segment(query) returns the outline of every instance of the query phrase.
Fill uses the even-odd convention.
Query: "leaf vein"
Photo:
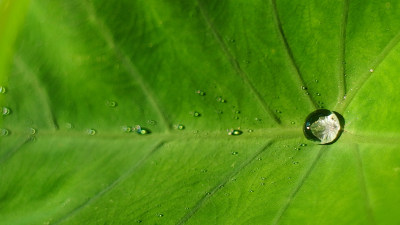
[[[202,0],[198,0],[199,9],[206,25],[211,31],[215,39],[219,45],[226,58],[228,59],[236,73],[240,76],[245,84],[250,89],[252,93],[256,98],[259,103],[262,107],[270,116],[276,123],[280,125],[281,121],[279,118],[269,106],[255,87],[250,80],[246,72],[242,70],[238,62],[229,50],[228,48],[217,31],[214,25],[211,21],[203,5]]]
[[[287,210],[291,204],[293,200],[309,176],[314,169],[317,163],[326,149],[323,148],[327,146],[322,146],[317,154],[317,155],[312,162],[310,166],[306,171],[304,175],[301,177],[299,181],[290,194],[287,200],[277,213],[271,224],[275,225],[278,224],[284,214]]]
[[[153,149],[124,173],[103,189],[96,193],[95,195],[73,209],[65,215],[61,217],[57,220],[52,223],[52,224],[57,225],[55,224],[60,224],[68,219],[72,217],[81,211],[87,206],[103,196],[112,190],[112,189],[132,175],[136,170],[138,168],[151,156],[161,148],[168,142],[165,141],[160,141]]]
[[[217,192],[236,175],[251,163],[261,154],[267,150],[274,142],[275,141],[268,141],[265,145],[250,158],[248,159],[244,162],[238,167],[226,176],[220,183],[215,186],[208,192],[210,194],[205,195],[200,199],[196,202],[196,204],[192,207],[193,209],[182,217],[177,223],[177,225],[185,224],[189,219],[193,217],[206,202],[209,199]]]
[[[279,32],[279,37],[284,46],[285,49],[289,59],[291,67],[295,72],[296,77],[298,82],[302,87],[306,87],[306,85],[302,75],[298,66],[296,62],[292,51],[290,47],[282,26],[281,20],[280,20],[276,3],[276,0],[271,0],[271,2],[275,25]],[[310,103],[316,110],[318,107],[318,105],[310,94],[307,94]]]

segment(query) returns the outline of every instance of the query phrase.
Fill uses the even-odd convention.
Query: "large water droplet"
[[[305,122],[303,130],[305,137],[309,139],[320,143],[321,144],[329,144],[335,142],[340,136],[343,130],[344,124],[344,119],[339,113],[330,111],[326,109],[320,109],[315,111],[308,115]]]
[[[0,86],[0,94],[2,94],[6,93],[6,88],[4,86]]]
[[[9,115],[11,113],[11,109],[7,107],[2,107],[2,114],[5,115]]]

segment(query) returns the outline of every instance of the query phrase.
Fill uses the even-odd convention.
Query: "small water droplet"
[[[182,124],[178,124],[177,127],[178,130],[184,130],[185,128],[186,127]]]
[[[300,162],[296,161],[292,163],[295,165],[300,164],[298,163]]]
[[[70,123],[66,123],[65,126],[67,129],[72,129],[73,127],[74,126]]]
[[[0,136],[7,136],[11,133],[10,132],[9,130],[5,128],[1,128],[0,131]]]
[[[279,110],[276,110],[276,113],[280,113],[278,114],[283,113]]]
[[[206,94],[207,93],[201,90],[197,90],[196,93],[201,96],[205,96]]]
[[[106,105],[111,108],[113,108],[117,106],[118,105],[117,102],[111,100],[107,100]]]
[[[201,172],[203,173],[205,173],[209,170],[205,169],[202,169]]]
[[[255,121],[261,122],[262,120],[262,119],[257,117],[256,116]]]
[[[226,103],[226,100],[224,99],[220,96],[219,96],[216,98],[217,102],[224,103]]]
[[[317,96],[321,96],[321,94],[320,93],[316,93]]]
[[[315,79],[314,82],[317,83],[319,82],[318,79]]]
[[[141,125],[136,125],[134,129],[133,130],[137,131],[135,132],[141,135],[146,135],[151,133],[152,132],[148,129],[140,126]]]
[[[158,217],[163,217],[164,215],[163,214],[159,214]]]
[[[199,130],[195,130],[194,129],[193,134],[198,134],[199,132]]]
[[[211,192],[206,192],[206,195],[211,195]]]
[[[308,88],[305,86],[301,86],[302,91],[303,90],[307,90]]]
[[[248,129],[249,134],[250,133],[254,132],[254,130],[252,129]]]
[[[236,110],[235,113],[236,114],[240,114],[241,113],[240,110]]]
[[[266,184],[263,182],[261,183],[259,184],[263,186]]]
[[[30,128],[30,133],[31,135],[35,135],[37,132],[38,131],[34,128]]]
[[[344,124],[344,119],[339,113],[330,111],[326,109],[319,109],[309,114],[307,118],[303,128],[304,134],[307,139],[315,141],[321,144],[328,144],[333,142],[337,140],[340,136],[343,130]]]
[[[294,125],[296,123],[293,121],[291,121],[291,124]]]
[[[233,152],[230,154],[235,155],[239,154],[237,153],[239,152]]]
[[[372,68],[368,71],[372,73],[374,72],[374,69]]]
[[[11,113],[11,109],[7,107],[2,107],[2,114],[5,115],[9,115]]]
[[[94,129],[88,129],[87,132],[87,134],[92,135],[92,136],[96,134],[96,130]]]
[[[131,126],[125,125],[122,127],[122,131],[126,133],[129,133],[133,131],[131,130],[133,130]]]
[[[148,124],[153,126],[157,124],[157,121],[153,120],[148,120],[147,123]]]
[[[200,117],[201,115],[199,112],[195,111],[194,113],[193,111],[193,116],[196,117]]]
[[[255,191],[253,190],[249,190],[250,193],[253,193]]]
[[[232,129],[234,130],[228,130],[228,135],[233,135],[234,136],[241,135],[243,132],[240,130]]]
[[[239,118],[239,116],[234,116],[233,119],[238,120]]]
[[[142,223],[142,220],[138,220],[135,222],[139,223]]]
[[[301,149],[296,147],[295,146],[294,150],[299,151]]]
[[[0,94],[2,94],[6,93],[6,88],[4,86],[0,86]]]
[[[301,143],[300,146],[303,147],[307,146],[307,144],[303,143]]]
[[[266,180],[266,178],[265,177],[261,177],[261,180]]]
[[[258,161],[262,161],[262,158],[260,157],[257,158]]]

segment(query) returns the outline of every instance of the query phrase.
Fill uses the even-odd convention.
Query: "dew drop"
[[[5,115],[9,115],[11,113],[11,109],[7,107],[2,107],[2,114]]]
[[[193,111],[193,116],[196,117],[200,117],[201,115],[199,112],[195,111],[194,113]]]
[[[372,73],[374,72],[374,69],[372,68],[368,71]]]
[[[38,131],[34,128],[30,128],[30,133],[31,135],[35,135],[37,132]]]
[[[234,116],[233,118],[236,120],[240,119],[239,118],[239,116]]]
[[[294,125],[296,123],[293,121],[291,121],[291,124]]]
[[[302,91],[303,90],[307,90],[308,88],[305,86],[301,86]]]
[[[138,220],[135,222],[139,223],[142,223],[142,220]]]
[[[11,133],[10,132],[9,130],[5,128],[1,128],[0,131],[0,136],[7,136]]]
[[[344,119],[339,113],[330,111],[326,109],[320,109],[310,113],[306,119],[303,129],[304,134],[307,139],[315,141],[321,144],[329,144],[335,142],[340,136],[343,130],[344,124]]]
[[[96,130],[94,129],[88,129],[87,132],[88,135],[92,135],[92,136],[96,134]]]
[[[226,103],[226,100],[224,99],[220,96],[219,96],[216,98],[217,102],[224,103]]]
[[[201,96],[205,96],[206,94],[207,93],[201,90],[197,90],[195,93]]]
[[[147,124],[152,125],[153,125],[153,126],[157,124],[157,121],[153,120],[149,120],[148,119]]]
[[[237,136],[242,134],[243,132],[241,130],[231,129],[233,130],[228,130],[228,135]]]
[[[141,125],[136,125],[134,129],[136,132],[137,133],[141,135],[146,135],[151,133],[152,132],[148,129],[140,126]]]
[[[164,215],[163,214],[159,214],[158,217],[163,217]]]
[[[117,105],[117,102],[109,100],[106,102],[106,105],[111,108],[117,107],[118,103]]]
[[[283,113],[279,110],[276,110],[276,113],[280,113],[278,114]]]
[[[65,126],[67,129],[72,129],[73,127],[74,126],[70,123],[66,123]]]
[[[304,143],[303,143],[299,145],[302,147],[306,147],[308,145]]]
[[[239,154],[237,153],[239,152],[233,152],[230,154],[235,155]]]
[[[253,193],[255,191],[253,190],[249,190],[250,193]]]
[[[258,161],[262,161],[262,158],[260,157],[257,158]]]
[[[318,79],[315,79],[314,82],[317,83],[319,82]]]
[[[252,129],[248,129],[249,134],[250,133],[254,132],[254,130]]]
[[[320,93],[316,93],[317,96],[321,96],[321,94]]]
[[[132,132],[133,129],[131,129],[133,128],[127,125],[126,125],[122,127],[122,131],[126,133],[128,133]]]
[[[6,88],[4,86],[0,86],[0,94],[5,94],[6,92]]]
[[[177,127],[178,130],[184,130],[185,128],[186,127],[182,124],[178,124]]]
[[[241,113],[238,109],[237,111],[236,109],[235,114],[240,114]]]

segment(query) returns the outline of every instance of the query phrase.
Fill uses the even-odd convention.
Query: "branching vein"
[[[250,158],[248,159],[235,169],[229,174],[218,184],[209,191],[207,195],[205,195],[199,200],[196,203],[192,208],[192,210],[185,215],[180,219],[177,224],[180,225],[186,223],[194,214],[198,212],[198,211],[206,202],[210,198],[215,195],[215,193],[219,191],[225,184],[251,163],[261,154],[267,150],[273,143],[274,142],[270,141],[264,146]]]
[[[268,105],[261,95],[250,81],[246,72],[242,70],[238,62],[232,54],[228,49],[228,48],[217,31],[215,27],[211,21],[203,5],[202,0],[198,0],[200,12],[207,26],[211,31],[213,35],[223,52],[226,57],[230,62],[232,66],[236,72],[242,79],[247,86],[251,91],[258,101],[259,103],[262,107],[270,116],[277,124],[281,124],[281,122],[279,118],[274,112]]]
[[[295,72],[296,76],[297,79],[300,85],[300,86],[307,87],[294,58],[292,51],[288,43],[285,33],[284,33],[281,21],[279,17],[278,10],[276,4],[276,0],[271,0],[271,3],[273,11],[275,26],[277,27],[281,41],[283,44],[286,50],[286,52],[289,58],[290,64]],[[319,107],[311,95],[307,94],[310,103],[315,109]]]

